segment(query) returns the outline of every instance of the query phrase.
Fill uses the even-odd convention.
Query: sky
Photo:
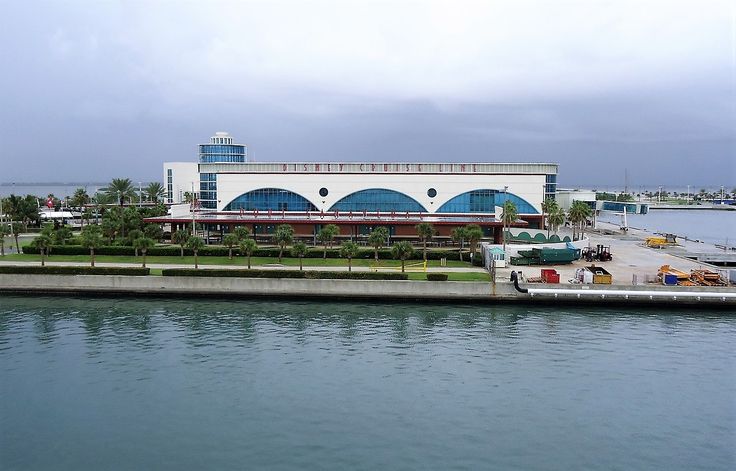
[[[727,0],[503,1],[216,1],[92,1],[41,2],[29,0],[4,2],[0,28],[0,182],[103,181],[126,176],[136,181],[161,180],[163,161],[196,161],[198,144],[207,142],[215,131],[227,131],[247,147],[255,161],[558,162],[562,186],[623,186],[626,172],[630,185],[736,185],[736,3]]]

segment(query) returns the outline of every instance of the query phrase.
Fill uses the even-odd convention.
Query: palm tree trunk
[[[95,265],[95,253],[94,248],[90,248],[91,263],[91,267],[94,267]]]
[[[145,251],[142,251],[142,258],[143,256],[142,267],[145,268],[146,268],[146,255],[147,251],[143,250]]]
[[[45,266],[45,249],[41,249],[40,251],[41,255],[41,265],[42,267]]]
[[[323,254],[323,259],[326,259],[327,245],[328,244],[325,244]]]
[[[184,255],[184,246],[181,246],[180,249],[180,256],[183,257]]]
[[[198,269],[198,252],[196,249],[194,252],[194,255],[195,269]]]
[[[248,269],[251,269],[251,255],[248,255],[247,258],[247,263]]]
[[[301,255],[299,258],[299,268],[301,272],[303,269],[303,259]]]
[[[283,251],[283,247],[281,247],[280,250],[278,260],[280,264],[282,261]]]
[[[379,249],[375,248],[374,253],[375,260],[377,263],[379,259],[378,256],[378,250]]]
[[[349,272],[352,271],[352,267],[351,264],[352,260],[349,256],[348,261],[348,268],[349,268],[348,270]]]
[[[20,253],[18,238],[18,234],[16,232],[14,235],[16,247],[16,251],[19,255]]]
[[[402,257],[401,262],[401,270],[403,274],[405,271],[405,261]]]
[[[423,258],[425,262],[427,259],[427,244],[426,239],[423,239]]]
[[[232,249],[233,248],[229,247],[229,260],[232,260],[233,256],[232,258]]]

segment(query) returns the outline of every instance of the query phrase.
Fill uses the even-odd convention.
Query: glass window
[[[491,189],[481,189],[463,193],[454,197],[442,205],[437,211],[441,213],[495,213],[495,207],[503,205],[506,200],[514,202],[520,214],[538,214],[537,210],[525,200],[511,193],[506,193]]]
[[[341,199],[330,208],[330,211],[346,211],[360,212],[364,211],[401,212],[426,212],[426,210],[422,205],[412,198],[402,193],[393,190],[383,189],[368,189],[353,193]]]
[[[236,198],[225,206],[224,211],[250,210],[269,211],[267,210],[280,211],[317,211],[317,209],[309,200],[298,194],[287,190],[275,188],[263,188],[245,193]]]

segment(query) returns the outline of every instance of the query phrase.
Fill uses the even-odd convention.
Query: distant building
[[[596,209],[596,191],[592,190],[576,189],[557,189],[556,196],[556,200],[559,207],[568,212],[574,201],[581,201],[590,206],[591,210]]]

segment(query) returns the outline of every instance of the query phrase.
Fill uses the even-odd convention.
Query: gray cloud
[[[562,180],[574,184],[612,184],[623,180],[623,167],[629,168],[630,181],[642,184],[733,184],[736,180],[736,66],[734,60],[734,12],[729,2],[614,2],[431,2],[370,3],[360,2],[241,2],[78,4],[16,2],[6,6],[6,17],[19,19],[0,28],[0,57],[7,72],[0,76],[3,91],[0,181],[60,180],[104,180],[117,176],[159,180],[162,161],[195,159],[197,145],[217,130],[227,130],[248,145],[257,160],[559,161]]]

